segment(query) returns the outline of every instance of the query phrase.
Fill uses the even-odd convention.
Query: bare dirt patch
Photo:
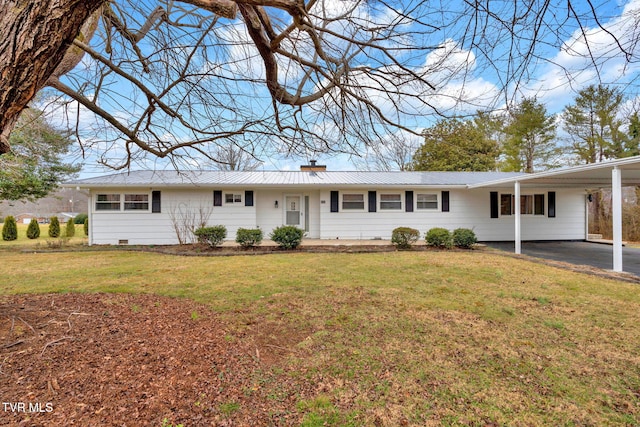
[[[304,386],[282,380],[286,371],[285,360],[290,349],[282,338],[288,335],[280,330],[270,330],[268,324],[255,328],[247,327],[242,337],[229,333],[229,325],[205,306],[191,301],[146,295],[98,294],[11,295],[0,298],[0,425],[21,426],[82,425],[154,426],[183,424],[187,426],[234,425],[298,425],[302,419],[292,410]]]

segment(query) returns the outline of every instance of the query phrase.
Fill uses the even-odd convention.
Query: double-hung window
[[[229,193],[225,193],[225,204],[229,204],[242,203],[242,195],[240,194]]]
[[[544,194],[527,194],[520,196],[520,211],[521,215],[544,215],[545,211],[545,199]],[[510,194],[500,194],[500,215],[503,216],[515,214],[515,197]]]
[[[380,210],[402,210],[402,201],[401,194],[380,194]]]
[[[149,194],[124,194],[124,210],[127,211],[138,210],[142,210],[149,211]]]
[[[437,194],[417,193],[417,209],[422,210],[438,210],[438,201]]]
[[[95,207],[96,211],[119,211],[121,207],[120,194],[98,194],[96,197],[96,205]]]
[[[365,204],[364,198],[364,194],[360,193],[355,193],[351,194],[342,194],[342,210],[364,210]]]

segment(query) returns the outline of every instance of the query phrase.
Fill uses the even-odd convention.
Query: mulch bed
[[[267,324],[254,329],[249,325],[239,338],[237,331],[230,335],[227,324],[205,306],[191,301],[147,295],[103,294],[8,295],[0,298],[0,425],[21,426],[154,426],[183,424],[189,426],[300,425],[300,415],[291,410],[305,390],[305,384],[278,384],[279,399],[274,399],[261,384],[280,381],[286,376],[287,331],[270,331]],[[271,368],[283,364],[277,375]],[[289,337],[295,341],[301,337]]]

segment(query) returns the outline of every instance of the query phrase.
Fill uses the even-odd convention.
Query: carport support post
[[[514,205],[515,203],[515,254],[521,254],[521,215],[520,192],[520,181],[515,181],[514,186],[515,200]]]
[[[613,228],[613,270],[617,272],[623,272],[622,249],[622,187],[621,170],[617,167],[612,168],[612,206]]]

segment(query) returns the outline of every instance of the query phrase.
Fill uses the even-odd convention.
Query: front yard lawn
[[[124,251],[52,253],[14,253],[4,251],[0,255],[0,395],[12,401],[51,402],[54,411],[38,413],[0,412],[15,423],[28,417],[31,425],[112,423],[122,425],[303,425],[307,426],[494,425],[639,425],[640,421],[640,286],[581,274],[485,252],[398,252],[359,254],[286,254],[232,257],[187,257]]]

